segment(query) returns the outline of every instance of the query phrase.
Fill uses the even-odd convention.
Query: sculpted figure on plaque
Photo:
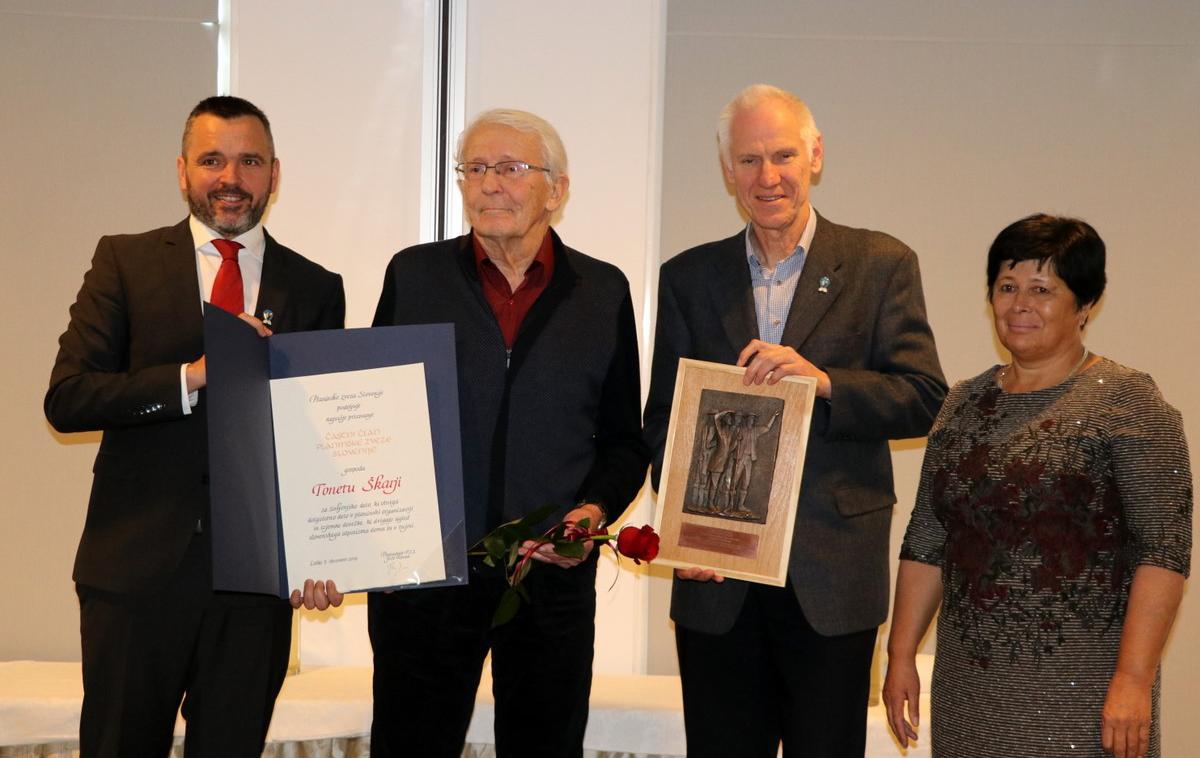
[[[738,415],[738,428],[733,454],[732,491],[735,495],[736,505],[731,503],[730,510],[734,515],[749,515],[746,506],[747,495],[752,477],[754,464],[758,458],[756,448],[759,437],[771,430],[780,414],[778,410],[765,425],[759,425],[757,413]]]
[[[714,415],[712,419],[713,450],[710,454],[705,471],[707,472],[707,484],[704,497],[701,505],[708,510],[714,512],[720,511],[723,504],[727,506],[729,498],[731,471],[732,445],[734,433],[733,427],[735,417],[732,410],[723,410]]]

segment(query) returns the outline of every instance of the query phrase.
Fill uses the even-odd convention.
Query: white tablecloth
[[[334,667],[308,670],[288,677],[276,706],[265,755],[281,758],[358,758],[366,755],[371,716],[371,671],[367,668]],[[0,758],[71,758],[75,753],[82,688],[79,663],[0,662]],[[678,676],[595,676],[585,746],[589,758],[634,758],[685,755],[682,710]],[[468,733],[466,758],[488,758],[492,755],[494,709],[490,679],[485,673]],[[893,758],[902,755],[886,727],[882,706],[874,706],[868,713],[868,757]],[[921,745],[906,754],[911,758],[929,757],[928,722],[928,695],[922,697]],[[921,662],[922,682],[929,682],[930,662],[925,656]],[[176,736],[183,736],[182,719],[176,726]]]

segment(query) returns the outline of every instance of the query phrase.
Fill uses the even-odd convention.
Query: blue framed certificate
[[[467,579],[460,434],[453,324],[436,324],[293,333],[260,338],[247,323],[206,304],[205,329],[210,486],[214,589],[287,596],[307,579],[333,579],[343,592],[463,584]]]

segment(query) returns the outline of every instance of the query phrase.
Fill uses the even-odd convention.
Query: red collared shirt
[[[477,268],[483,291],[504,337],[506,348],[511,349],[521,325],[533,304],[545,289],[553,275],[554,263],[552,236],[548,231],[533,261],[528,268],[520,285],[513,291],[504,275],[487,255],[477,237],[472,234],[472,242]]]

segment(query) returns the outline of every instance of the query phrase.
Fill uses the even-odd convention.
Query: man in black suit
[[[653,475],[658,482],[679,359],[684,357],[745,366],[745,384],[774,383],[788,375],[815,377],[817,390],[785,588],[733,581],[696,568],[676,572],[670,615],[675,620],[689,756],[774,756],[782,739],[786,756],[862,756],[865,743],[865,717],[876,628],[887,616],[889,527],[894,495],[888,440],[925,435],[947,390],[926,316],[916,255],[898,240],[881,233],[837,225],[817,215],[808,198],[810,179],[822,169],[823,144],[807,106],[793,95],[774,87],[754,84],[735,97],[720,115],[719,139],[724,175],[751,223],[732,237],[687,250],[662,265],[651,386],[645,412],[645,435],[656,456]]]
[[[246,319],[261,334],[343,327],[345,305],[342,279],[274,241],[259,223],[280,172],[267,119],[255,105],[236,97],[211,97],[198,104],[186,122],[177,174],[192,215],[181,223],[140,234],[102,237],[69,317],[43,406],[48,420],[60,432],[103,430],[87,516],[73,571],[80,603],[84,693],[79,742],[83,756],[163,756],[169,752],[179,703],[188,725],[184,748],[189,756],[256,756],[261,753],[274,703],[287,670],[292,606],[323,607],[342,602],[334,585],[310,580],[287,601],[269,596],[212,591],[202,303],[210,300]]]

